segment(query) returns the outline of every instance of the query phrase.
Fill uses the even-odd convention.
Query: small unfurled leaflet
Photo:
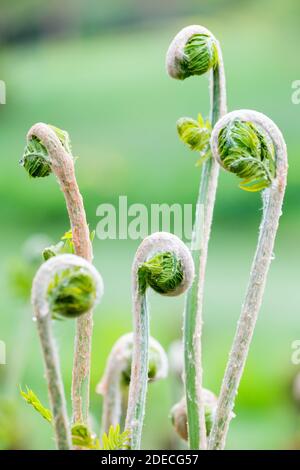
[[[180,118],[177,122],[177,130],[180,138],[192,151],[196,151],[200,153],[200,158],[196,161],[196,166],[201,166],[204,161],[211,157],[210,143],[210,139],[212,128],[211,124],[209,120],[204,120],[200,113],[197,120],[190,118],[186,117]]]
[[[20,387],[20,393],[24,400],[29,404],[46,420],[50,423],[52,423],[52,414],[50,410],[45,407],[42,404],[39,399],[33,391],[27,387],[26,386],[27,391],[25,393]]]

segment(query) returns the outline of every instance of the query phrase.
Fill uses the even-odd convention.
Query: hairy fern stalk
[[[243,180],[241,185],[242,189],[253,191],[262,190],[263,204],[263,213],[256,250],[251,269],[249,282],[224,376],[209,441],[209,449],[217,450],[225,447],[227,435],[237,392],[246,361],[258,314],[261,306],[268,273],[273,254],[275,239],[281,214],[287,176],[287,151],[284,139],[279,129],[267,116],[252,110],[241,110],[232,112],[220,119],[213,130],[211,138],[211,148],[215,160],[227,170],[234,173]]]
[[[133,352],[127,413],[126,417],[125,428],[130,433],[130,449],[139,449],[141,445],[142,430],[143,426],[148,381],[149,359],[149,313],[147,295],[147,291],[149,287],[160,294],[168,296],[178,296],[188,289],[193,281],[194,273],[194,265],[189,250],[177,236],[163,232],[158,232],[145,238],[136,252],[132,270],[133,296],[133,317],[134,323]]]
[[[21,163],[32,178],[47,177],[50,173],[54,173],[64,195],[69,216],[75,253],[89,261],[92,261],[93,256],[89,230],[82,198],[76,179],[74,161],[72,153],[70,138],[67,132],[56,127],[42,123],[36,123],[29,131],[27,137],[27,143]],[[72,384],[73,422],[80,422],[87,423],[89,411],[90,369],[92,330],[93,326],[92,309],[84,315],[78,316],[76,327]]]
[[[225,75],[221,49],[218,42],[211,32],[202,26],[193,25],[185,28],[176,35],[168,49],[166,62],[169,75],[173,78],[183,80],[193,75],[202,75],[209,72],[210,76],[210,93],[211,97],[210,120],[206,122],[199,116],[198,121],[188,118],[183,118],[177,122],[178,134],[191,149],[200,153],[198,164],[202,164],[202,168],[192,238],[192,254],[195,266],[195,281],[186,296],[184,318],[184,334],[185,382],[187,409],[189,445],[191,449],[207,449],[207,434],[205,422],[205,411],[202,381],[202,350],[201,346],[202,328],[202,315],[205,277],[209,242],[219,171],[218,165],[211,156],[209,145],[211,129],[220,117],[226,113],[226,96]]]

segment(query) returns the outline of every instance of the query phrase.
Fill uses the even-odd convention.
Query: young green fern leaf
[[[216,67],[218,63],[218,54],[215,41],[211,35],[205,34],[194,34],[187,42],[184,48],[184,57],[182,63],[183,72],[184,78],[194,75],[201,75],[206,73],[212,68]]]
[[[104,432],[101,438],[101,445],[99,440],[96,435],[91,432],[85,424],[77,423],[72,426],[72,441],[73,445],[82,449],[91,450],[109,450],[113,451],[116,450],[129,449],[129,435],[128,431],[121,432],[119,423],[115,426],[111,425],[109,429],[108,433]]]
[[[243,179],[239,186],[242,189],[253,192],[262,190],[270,186],[276,174],[275,163],[275,156],[274,147],[268,136],[265,133],[263,129],[249,121],[243,121],[239,119],[235,119],[230,122],[220,131],[218,139],[219,154],[220,162],[224,168]]]
[[[129,449],[130,447],[129,441],[130,437],[129,431],[120,432],[120,426],[118,423],[115,427],[111,425],[108,434],[104,432],[102,436],[102,443],[101,450],[116,450]]]
[[[57,136],[63,147],[69,155],[72,155],[72,146],[70,137],[68,132],[57,127],[52,125],[49,125],[50,128],[54,131]]]
[[[49,246],[45,248],[44,249],[42,254],[45,261],[46,261],[52,257],[62,254],[66,254],[67,253],[71,254],[75,254],[75,248],[74,246],[72,230],[69,230],[69,231],[65,233],[57,244]],[[95,235],[95,231],[91,231],[93,232],[90,232],[90,238],[91,242],[93,242]]]
[[[42,142],[37,136],[33,135],[28,141],[24,151],[23,157],[20,161],[20,163],[25,169],[31,177],[35,178],[40,177],[46,177],[52,173],[52,163],[47,149]],[[53,130],[60,141],[65,150],[71,155],[71,145],[68,133],[54,126],[48,126]]]
[[[170,47],[167,58],[168,73],[174,78],[182,80],[194,75],[202,75],[212,69],[216,68],[219,62],[219,57],[216,40],[206,29],[196,26],[191,26],[184,29],[179,33]],[[175,51],[170,48],[175,46]]]
[[[93,450],[97,450],[101,449],[99,440],[96,435],[89,430],[87,426],[81,423],[75,423],[72,427],[71,431],[72,439],[72,443],[73,445],[82,449]]]
[[[32,178],[41,177],[45,177],[49,175],[52,171],[51,166],[51,162],[49,158],[48,153],[46,149],[42,144],[36,137],[32,137],[25,148],[23,157],[20,161],[20,164],[24,166],[25,169]]]
[[[71,429],[71,434],[72,442],[73,446],[80,447],[81,449],[94,450],[100,450],[101,448],[99,440],[96,435],[89,430],[87,426],[81,423],[75,423]],[[53,416],[50,410],[45,407],[40,401],[34,392],[26,386],[28,392],[24,392],[21,388],[20,393],[24,400],[36,410],[48,423],[53,424]]]
[[[176,432],[183,440],[188,441],[187,413],[186,400],[184,396],[177,404],[175,404],[171,410],[171,418],[172,424]],[[205,414],[205,419],[207,436],[209,436],[212,427],[213,419],[217,404],[217,398],[214,393],[207,389],[203,389],[204,402]]]
[[[200,157],[196,163],[196,166],[199,166],[211,157],[210,143],[211,131],[212,130],[210,121],[208,120],[205,121],[200,113],[197,121],[191,118],[186,117],[180,118],[177,122],[177,128],[178,134],[183,143],[184,143],[193,151],[199,151]]]
[[[164,252],[158,254],[141,265],[138,271],[139,286],[141,294],[144,294],[148,286],[152,288],[155,291],[161,294],[165,294],[174,290],[179,286],[183,278],[183,274],[181,262],[172,252]]]
[[[20,394],[26,402],[34,408],[44,419],[50,423],[52,423],[52,415],[51,411],[44,406],[41,402],[37,396],[32,390],[27,387],[26,388],[27,392],[23,391],[20,387]]]
[[[48,297],[50,309],[52,313],[52,318],[57,318],[61,316],[69,318],[75,318],[85,313],[91,309],[95,302],[96,294],[96,287],[92,276],[87,273],[84,269],[77,267],[73,267],[72,269],[68,269],[56,274],[48,287]]]

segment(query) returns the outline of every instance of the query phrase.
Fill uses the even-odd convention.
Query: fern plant
[[[196,165],[202,168],[196,214],[192,237],[192,254],[178,237],[165,232],[155,233],[145,238],[136,252],[132,270],[133,332],[120,338],[112,349],[104,376],[96,390],[104,395],[103,418],[103,432],[99,437],[88,428],[90,366],[93,306],[100,300],[103,290],[102,278],[92,264],[92,238],[87,223],[82,199],[75,177],[74,162],[69,136],[65,131],[40,123],[31,128],[21,163],[32,178],[45,177],[55,174],[65,197],[71,228],[56,245],[49,246],[43,252],[45,263],[37,270],[32,287],[32,304],[43,356],[49,395],[50,409],[44,406],[35,393],[29,388],[19,391],[23,399],[53,427],[57,448],[63,450],[75,449],[100,450],[140,449],[145,411],[148,382],[166,376],[167,362],[165,354],[159,343],[150,337],[150,325],[148,296],[149,288],[163,296],[177,296],[186,292],[184,319],[184,376],[185,396],[172,409],[172,420],[176,431],[184,440],[188,440],[190,449],[216,450],[224,448],[237,392],[247,357],[263,295],[281,212],[287,176],[287,151],[283,137],[276,125],[267,117],[254,111],[242,110],[227,114],[226,105],[225,73],[220,45],[211,32],[201,26],[194,25],[183,29],[172,41],[167,54],[167,69],[170,76],[180,80],[196,75],[210,74],[211,106],[209,119],[205,120],[200,113],[197,119],[185,117],[177,121],[177,129],[180,139],[193,151],[199,155]],[[263,203],[263,214],[256,251],[251,270],[249,283],[218,399],[213,393],[202,387],[202,313],[207,256],[219,170],[219,166],[241,178],[240,188],[250,192],[262,191]],[[52,329],[53,320],[75,318],[77,322],[72,383],[73,423],[69,422],[59,360]],[[129,389],[125,428],[121,432],[121,381],[125,382]]]
[[[37,123],[28,132],[26,145],[21,163],[25,169],[32,178],[43,178],[54,172],[65,198],[72,232],[72,242],[75,254],[82,257],[91,262],[93,257],[91,241],[82,197],[80,193],[75,174],[74,159],[72,153],[71,142],[67,132],[56,127],[42,123]],[[73,422],[87,422],[89,406],[90,365],[92,330],[92,311],[88,311],[86,315],[78,317],[76,330],[72,384]]]
[[[111,425],[108,434],[104,432],[102,436],[102,445],[99,449],[106,450],[115,450],[130,449],[130,433],[126,430],[120,433],[120,426],[118,423],[115,427]]]
[[[141,439],[145,408],[148,379],[149,357],[149,319],[147,293],[149,287],[161,295],[172,296],[179,296],[188,289],[193,281],[194,275],[194,264],[189,251],[182,241],[174,235],[164,232],[158,232],[145,238],[138,249],[136,253],[132,269],[133,297],[134,342],[129,392],[128,406],[125,427],[130,432],[130,449],[139,449],[141,445]]]
[[[212,132],[211,141],[212,152],[214,157],[226,170],[234,173],[243,180],[240,188],[250,191],[262,191],[263,205],[263,213],[256,250],[250,273],[250,277],[245,297],[223,380],[215,416],[209,440],[209,449],[223,449],[225,444],[235,399],[247,357],[257,318],[262,300],[268,273],[273,254],[273,248],[281,214],[287,176],[287,151],[284,139],[279,129],[267,116],[252,110],[239,110],[228,114],[218,121]]]
[[[112,349],[108,358],[104,374],[97,386],[96,391],[103,396],[102,423],[102,431],[109,433],[110,426],[115,426],[121,422],[122,418],[122,397],[127,390],[130,383],[132,365],[133,343],[133,334],[129,333],[122,336],[117,340]],[[158,341],[151,337],[149,338],[149,352],[148,381],[153,382],[165,378],[168,371],[168,362],[166,354],[164,350]]]
[[[102,434],[101,443],[99,438],[97,438],[96,434],[91,432],[86,425],[80,423],[76,423],[72,426],[71,431],[72,445],[78,448],[89,450],[121,450],[129,448],[129,432],[125,431],[121,432],[119,424],[111,425],[107,433],[105,432]],[[53,424],[53,416],[50,410],[45,407],[34,392],[27,387],[26,392],[20,389],[20,393],[24,400],[36,410],[48,423]]]
[[[43,355],[54,429],[56,441],[58,449],[71,449],[71,443],[70,427],[67,415],[64,387],[62,381],[58,356],[52,330],[52,319],[56,318],[57,312],[67,318],[71,318],[86,314],[92,306],[100,300],[103,290],[103,285],[101,277],[95,268],[88,261],[75,255],[65,254],[52,257],[39,268],[33,281],[32,292],[32,301],[37,328]],[[38,410],[42,410],[39,403],[31,393],[27,392],[27,401],[31,400],[31,404]]]
[[[184,316],[184,335],[185,381],[190,449],[207,449],[207,436],[205,422],[205,412],[202,382],[202,353],[201,342],[203,321],[202,316],[204,289],[209,242],[219,171],[218,165],[211,156],[209,145],[211,129],[216,123],[227,111],[226,96],[225,74],[221,48],[218,41],[210,31],[200,25],[192,25],[182,29],[172,41],[167,52],[166,63],[168,73],[172,78],[183,80],[194,75],[201,76],[209,71],[210,77],[210,92],[211,102],[209,119],[205,122],[200,114],[197,120],[189,118],[181,118],[177,123],[177,127],[180,138],[194,151],[200,153],[198,164],[202,164],[202,169],[197,202],[195,220],[192,236],[192,254],[195,265],[195,278],[191,289],[187,292]]]

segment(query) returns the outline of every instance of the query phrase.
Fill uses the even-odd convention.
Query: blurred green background
[[[128,195],[128,203],[195,203],[200,170],[194,166],[195,156],[177,139],[175,123],[180,116],[196,116],[199,111],[207,116],[209,104],[206,77],[192,78],[184,82],[172,81],[165,72],[165,54],[170,41],[180,28],[193,23],[205,25],[215,33],[222,45],[227,76],[229,109],[252,108],[267,114],[280,126],[288,143],[290,167],[288,189],[264,301],[235,408],[236,417],[230,427],[228,449],[275,449],[300,448],[300,391],[293,393],[293,381],[300,368],[291,363],[291,343],[300,337],[299,306],[299,188],[300,166],[299,152],[300,106],[291,104],[292,82],[300,78],[299,49],[299,26],[300,4],[298,0],[272,0],[246,1],[222,0],[182,1],[94,0],[32,1],[0,0],[0,77],[7,85],[7,104],[0,107],[0,139],[1,145],[0,196],[1,221],[0,244],[1,307],[0,338],[7,345],[7,365],[0,367],[0,448],[54,449],[51,427],[23,402],[18,393],[19,385],[31,387],[46,404],[47,394],[39,345],[29,306],[17,296],[12,287],[11,272],[22,255],[23,242],[34,233],[45,233],[55,242],[69,227],[63,197],[53,176],[42,180],[31,180],[18,163],[24,149],[26,132],[34,122],[43,121],[68,130],[71,135],[78,180],[85,202],[90,228],[96,228],[96,207],[103,202],[117,204],[119,195]],[[260,195],[239,191],[236,177],[221,172],[210,250],[205,299],[204,360],[205,386],[218,393],[246,285],[257,236],[262,204]],[[130,281],[131,264],[139,241],[114,240],[102,241],[94,239],[95,263],[105,280],[105,297],[95,313],[92,365],[91,404],[95,430],[99,431],[102,400],[95,393],[95,386],[104,369],[106,358],[115,340],[132,329]],[[174,396],[174,382],[170,379],[149,386],[143,444],[148,449],[178,447],[169,418],[169,410],[179,396]],[[165,299],[151,293],[151,332],[166,349],[181,335],[183,299]],[[74,323],[65,321],[55,325],[68,398],[70,394]]]

